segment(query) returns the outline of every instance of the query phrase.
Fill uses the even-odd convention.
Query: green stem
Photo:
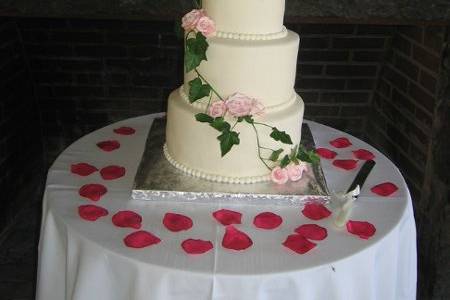
[[[233,130],[238,123],[238,122],[237,120],[233,126],[232,126],[231,130]]]
[[[202,79],[202,81],[209,85],[211,89],[214,93],[220,100],[224,101],[224,100],[220,95],[212,86],[200,73],[197,69],[196,67],[194,70],[200,79]]]
[[[196,8],[201,9],[202,7],[202,0],[197,0],[199,1],[195,0],[192,2],[194,2],[194,6],[196,6]]]
[[[269,148],[261,146],[260,148],[262,149],[269,150],[275,152],[276,150]]]
[[[207,114],[209,108],[211,103],[212,97],[212,93],[211,91],[208,103],[206,107],[205,112]]]
[[[254,122],[254,124],[259,125],[265,126],[271,128],[272,130],[273,127],[267,124],[256,122]]]
[[[261,149],[258,133],[256,128],[254,124],[253,123],[251,124],[255,132],[257,142],[258,150],[258,155],[260,159],[266,167],[270,170],[271,170],[271,169],[264,160],[261,155]]]

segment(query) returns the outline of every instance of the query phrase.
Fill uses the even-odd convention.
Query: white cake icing
[[[299,43],[299,37],[296,33],[289,31],[287,36],[281,39],[262,41],[249,41],[233,40],[214,37],[208,40],[209,46],[207,53],[208,61],[202,63],[198,69],[203,76],[218,90],[224,95],[230,95],[238,91],[245,94],[261,100],[265,106],[271,106],[290,99],[295,82],[296,65]],[[193,79],[196,74],[191,72],[185,75],[184,83],[186,83]]]
[[[283,26],[281,32],[262,34],[258,34],[238,33],[228,32],[218,31],[216,34],[217,37],[220,38],[236,39],[241,40],[250,40],[254,41],[263,40],[268,40],[277,39],[285,37],[288,33],[287,29]]]
[[[261,116],[253,116],[255,122],[268,123],[269,127],[259,127],[257,133],[260,144],[272,149],[284,149],[284,154],[289,154],[293,146],[300,143],[304,106],[302,99],[294,91],[299,38],[296,33],[286,30],[283,24],[284,0],[203,0],[203,7],[210,18],[214,20],[218,32],[216,36],[208,39],[207,60],[202,62],[197,68],[198,72],[225,98],[237,92],[256,98],[265,106],[265,114]],[[219,132],[208,124],[197,121],[194,116],[199,113],[205,113],[210,99],[206,97],[193,103],[189,102],[189,82],[197,77],[197,73],[193,71],[185,74],[184,85],[170,95],[168,101],[165,154],[169,162],[177,168],[190,175],[214,181],[233,183],[254,183],[270,179],[270,169],[263,163],[258,155],[258,144],[253,126],[245,122],[237,123],[233,130],[239,133],[240,143],[232,148],[223,158],[218,139]],[[292,140],[292,145],[281,144],[270,137],[272,126],[289,134]],[[237,119],[226,113],[225,120],[233,125]],[[262,149],[261,156],[268,158],[273,151]],[[278,164],[267,161],[270,168]],[[212,101],[221,101],[214,94]]]
[[[285,0],[203,0],[203,7],[211,18],[215,21],[218,32],[253,34],[269,34],[278,33],[282,31],[285,6]]]
[[[166,138],[167,150],[173,161],[184,167],[184,171],[195,175],[205,174],[211,177],[224,178],[221,182],[228,182],[245,183],[250,177],[263,177],[267,179],[270,172],[259,159],[257,153],[257,146],[253,129],[245,124],[238,124],[236,128],[240,133],[240,144],[230,151],[226,156],[222,157],[217,139],[218,134],[216,130],[209,126],[195,120],[194,114],[205,111],[186,102],[176,90],[169,96],[167,118]],[[262,120],[266,123],[275,125],[279,128],[283,128],[291,137],[294,144],[298,144],[300,140],[300,128],[303,117],[304,105],[299,95],[287,105],[280,106],[267,111],[263,117],[254,118],[258,121]],[[268,147],[277,148],[283,148],[289,153],[291,145],[281,145],[269,137],[270,128],[261,128],[258,132],[262,143]],[[268,151],[265,156],[271,156]]]

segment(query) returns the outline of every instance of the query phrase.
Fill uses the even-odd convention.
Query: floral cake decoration
[[[294,146],[289,154],[285,154],[283,148],[273,149],[261,145],[258,128],[267,127],[271,129],[270,137],[281,144],[294,145],[288,133],[273,126],[254,120],[264,116],[265,108],[260,100],[238,92],[225,97],[216,90],[200,72],[198,68],[203,61],[207,61],[208,39],[216,35],[216,27],[214,22],[201,7],[201,2],[195,1],[197,8],[186,14],[182,19],[181,25],[184,30],[185,48],[184,67],[186,73],[194,72],[196,76],[188,83],[189,87],[188,99],[191,104],[203,99],[209,99],[204,112],[195,114],[195,119],[199,122],[207,124],[219,132],[218,139],[220,146],[221,156],[223,157],[234,147],[240,145],[240,138],[237,128],[240,124],[252,127],[254,131],[258,149],[257,148],[258,157],[271,173],[271,180],[278,184],[284,184],[290,181],[297,181],[302,178],[303,172],[307,171],[307,163],[316,164],[320,161],[319,156],[313,151],[308,151],[301,145]],[[227,122],[231,118],[232,122]]]

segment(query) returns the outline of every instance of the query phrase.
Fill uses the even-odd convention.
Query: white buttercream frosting
[[[266,107],[277,105],[291,98],[292,92],[294,88],[299,44],[299,36],[290,30],[284,38],[261,41],[251,41],[224,39],[215,37],[208,40],[209,46],[207,53],[208,60],[201,63],[198,70],[223,97],[239,92],[261,100]],[[184,77],[185,88],[189,87],[188,82],[197,77],[196,72],[188,72]]]
[[[267,40],[271,40],[276,39],[283,38],[287,36],[288,32],[285,26],[283,26],[281,31],[273,33],[260,34],[238,33],[228,32],[218,31],[216,32],[216,36],[220,38],[224,38],[242,40],[256,41]]]
[[[182,86],[178,90],[181,97],[185,102],[200,110],[204,110],[208,107],[208,103],[207,98],[201,99],[195,102],[191,103],[188,96],[185,92],[186,88]],[[280,104],[269,106],[265,106],[265,113],[269,113],[277,110],[281,110],[290,105],[297,100],[297,96],[295,92],[293,92],[291,98],[290,96],[289,100],[284,102],[280,101],[272,101]]]
[[[249,184],[267,181],[270,181],[270,175],[259,176],[247,177],[230,177],[218,175],[210,174],[197,170],[188,167],[178,162],[170,156],[166,143],[163,148],[164,155],[171,165],[185,173],[192,176],[204,179],[215,182],[223,183],[244,184]]]
[[[169,97],[168,104],[166,138],[167,150],[174,161],[178,163],[178,168],[188,171],[192,174],[214,174],[219,177],[230,178],[246,178],[258,178],[268,176],[271,172],[258,157],[258,148],[255,133],[252,126],[244,122],[237,124],[234,130],[239,133],[240,144],[234,147],[223,158],[221,155],[220,144],[217,138],[220,134],[216,129],[212,128],[209,124],[196,121],[195,114],[205,111],[192,105],[182,98],[179,91],[174,91]],[[292,147],[300,142],[300,130],[303,117],[304,103],[297,94],[294,101],[283,101],[289,104],[280,109],[269,111],[262,116],[258,118],[258,122],[266,123],[287,132],[291,137],[294,145],[284,145],[271,138],[271,128],[263,126],[258,126],[258,134],[261,145],[273,149],[283,148],[286,154],[290,153]],[[225,120],[231,124],[235,122],[234,118],[226,116]],[[271,152],[266,150],[261,154],[266,158],[270,157]]]
[[[282,31],[285,7],[285,0],[203,0],[203,7],[211,18],[215,21],[217,30],[223,32],[230,32],[240,34],[261,34],[263,35]]]

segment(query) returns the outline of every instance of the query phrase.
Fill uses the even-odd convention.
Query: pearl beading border
[[[270,175],[249,177],[232,177],[222,176],[210,174],[190,168],[178,162],[170,156],[168,149],[167,144],[164,144],[163,148],[163,152],[165,157],[171,165],[185,173],[191,176],[211,181],[220,183],[243,184],[250,184],[262,182],[270,181]]]
[[[288,33],[287,28],[283,26],[281,31],[280,32],[264,34],[260,34],[240,33],[234,33],[230,32],[218,31],[216,33],[216,37],[220,38],[233,39],[239,40],[254,41],[269,40],[278,39],[286,37]]]
[[[207,108],[207,103],[199,102],[199,101],[192,103],[189,100],[189,98],[185,91],[184,86],[179,87],[179,93],[182,99],[183,100],[190,105],[197,109],[203,110]],[[266,112],[275,110],[279,110],[285,107],[290,105],[297,100],[297,96],[294,92],[289,101],[285,102],[282,103],[277,105],[269,106],[265,108]]]

